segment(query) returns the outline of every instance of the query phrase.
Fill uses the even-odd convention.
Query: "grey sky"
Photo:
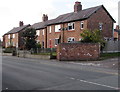
[[[0,34],[0,38],[1,38],[3,34],[9,31],[14,27],[18,27],[19,21],[23,21],[25,25],[26,24],[33,24],[37,22],[40,22],[42,17],[42,14],[48,14],[49,18],[50,19],[55,18],[61,14],[67,13],[69,12],[73,12],[74,1],[78,1],[76,0],[0,0],[0,27],[1,31]],[[96,6],[101,5],[103,4],[112,16],[116,21],[118,24],[118,1],[120,0],[78,0],[79,1],[82,3],[83,7],[83,9]]]

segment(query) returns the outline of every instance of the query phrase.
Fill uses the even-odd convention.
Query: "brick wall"
[[[109,38],[113,37],[113,21],[112,20],[104,9],[102,7],[88,19],[88,27],[87,28],[91,30],[98,29],[99,29],[99,23],[103,23],[103,27],[102,34],[103,37],[111,37]]]
[[[63,61],[66,60],[64,61],[69,60],[67,61],[72,60],[97,60],[99,58],[100,54],[100,45],[96,43],[61,43],[63,44],[59,44],[57,47],[57,59],[61,61],[62,59]]]
[[[46,44],[47,40],[46,42],[47,38],[47,34],[45,33],[47,33],[47,29],[46,28],[38,30],[36,31],[39,31],[39,34],[36,40],[39,42],[40,42],[40,43],[42,47],[43,49],[43,47],[46,48],[47,48],[47,42]]]
[[[80,34],[81,32],[82,34],[83,30],[87,29],[87,20],[84,20],[84,29],[81,29],[80,26],[81,21],[77,21],[73,22],[75,23],[75,29],[73,30],[66,30],[59,32],[55,32],[55,25],[51,25],[51,33],[49,32],[50,28],[50,26],[47,27],[47,48],[50,48],[50,39],[51,41],[51,47],[53,48],[57,47],[55,45],[55,38],[61,38],[61,43],[64,43],[62,42],[66,43],[69,41],[67,39],[70,37],[74,37],[75,39],[75,41],[79,41],[81,37]],[[64,24],[58,24],[62,27],[60,28],[67,28],[68,27],[68,23],[62,23]]]

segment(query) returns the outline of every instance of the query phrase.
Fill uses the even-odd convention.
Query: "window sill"
[[[62,33],[60,32],[54,32],[57,33]]]
[[[66,30],[69,32],[75,32],[75,30]]]

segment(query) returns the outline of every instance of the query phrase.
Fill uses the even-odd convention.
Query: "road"
[[[9,56],[3,56],[2,59],[2,89],[5,90],[118,90],[118,77],[117,70],[108,69],[95,67],[93,66],[85,66],[77,64],[75,64],[67,62],[60,62],[56,60],[41,60],[37,59],[21,58]]]

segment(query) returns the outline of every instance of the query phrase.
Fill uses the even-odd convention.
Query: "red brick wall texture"
[[[61,61],[70,61],[85,60],[95,60],[99,59],[100,53],[100,45],[97,43],[61,43],[63,44],[59,44],[57,47],[57,59]]]

